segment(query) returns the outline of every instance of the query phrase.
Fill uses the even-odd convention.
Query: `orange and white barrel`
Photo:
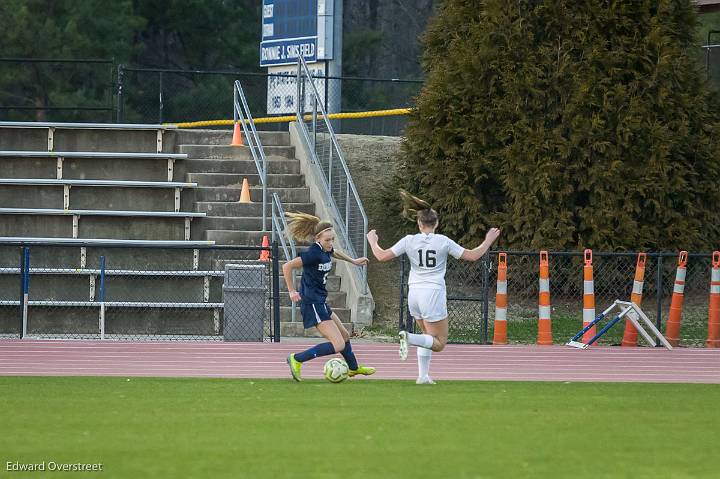
[[[594,285],[592,259],[592,249],[585,249],[584,254],[583,281],[583,329],[589,325],[595,318],[595,304]],[[582,341],[586,343],[595,336],[596,332],[595,325],[583,334]]]
[[[678,265],[674,285],[669,314],[667,323],[665,336],[669,343],[674,347],[678,345],[679,341],[680,326],[683,302],[684,300],[684,292],[688,251],[681,251],[678,260]]]
[[[708,337],[706,343],[706,347],[711,348],[720,348],[720,251],[714,251],[712,257],[712,264],[710,290],[708,313]]]
[[[631,296],[631,302],[635,304],[639,307],[641,306],[644,283],[645,268],[646,260],[646,253],[642,252],[638,253],[635,274]],[[637,338],[638,334],[637,330],[629,319],[626,319],[625,329],[621,345],[623,346],[630,347],[637,346]]]
[[[507,253],[498,253],[498,268],[496,292],[495,313],[493,340],[493,345],[503,345],[507,344]]]
[[[537,345],[552,345],[551,311],[550,296],[549,267],[548,251],[540,251],[539,282],[539,315]]]

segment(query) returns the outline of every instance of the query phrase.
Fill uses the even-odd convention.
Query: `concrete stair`
[[[175,144],[192,145],[211,145],[226,146],[231,144],[233,133],[231,125],[226,130],[194,129],[177,130],[166,134],[171,137]],[[285,146],[290,143],[289,132],[272,132],[258,131],[261,143],[265,146]],[[247,144],[245,138],[243,143]]]
[[[196,201],[205,202],[210,201],[235,202],[239,201],[241,192],[241,187],[237,186],[206,186],[193,189],[193,193]],[[274,193],[277,193],[283,203],[307,203],[311,200],[308,187],[286,188],[277,188],[267,187],[268,202]],[[262,188],[259,186],[251,186],[249,189],[251,202],[262,202]]]
[[[315,328],[308,330],[304,329],[304,325],[301,321],[293,322],[282,321],[280,325],[280,332],[281,336],[290,337],[323,337]],[[342,323],[348,332],[351,334],[353,333],[353,325],[351,322],[344,320],[342,316],[339,315]]]
[[[222,202],[215,202],[199,201],[194,203],[194,211],[207,213],[210,216],[255,216],[259,218],[262,213],[262,203],[256,203]],[[315,205],[311,203],[283,203],[284,208],[288,211],[298,211],[313,214],[315,210]]]
[[[189,159],[176,163],[175,171],[179,174],[192,173],[217,173],[232,174],[257,175],[257,169],[254,161],[245,159]],[[300,174],[300,165],[299,160],[287,159],[274,159],[268,158],[268,174]]]
[[[203,159],[223,159],[252,160],[253,158],[249,147],[245,146],[211,145],[180,145],[176,153],[184,153],[188,155],[188,159],[198,158]],[[265,156],[269,159],[295,159],[295,149],[291,146],[264,146]]]
[[[180,141],[189,141],[189,144],[178,144],[176,152],[188,154],[188,159],[178,164],[177,171],[184,172],[186,181],[198,183],[198,188],[193,190],[194,199],[192,210],[207,213],[207,217],[194,220],[192,227],[192,239],[214,240],[216,244],[233,245],[260,245],[267,232],[262,230],[262,190],[257,169],[248,148],[227,146],[231,140],[230,131],[203,135],[199,133],[179,136]],[[261,138],[268,161],[267,191],[269,202],[273,193],[277,193],[286,211],[315,212],[315,206],[310,201],[310,192],[300,171],[299,161],[294,156],[294,148],[289,146],[289,133],[262,132]],[[340,277],[331,273],[327,280],[328,302],[348,330],[352,332],[351,313],[346,304],[346,293],[342,291]],[[304,330],[299,308],[296,312],[296,322],[291,321],[291,305],[284,283],[281,277],[281,335],[294,336],[318,335]],[[239,203],[243,178],[249,181],[251,203]],[[268,204],[268,216],[272,207]]]
[[[242,186],[243,179],[247,178],[249,184],[254,185],[261,185],[260,179],[258,174],[220,173],[187,173],[186,177],[188,182],[197,183],[199,187],[211,186]],[[273,188],[292,188],[305,187],[304,177],[300,174],[268,174],[267,179],[268,187]]]

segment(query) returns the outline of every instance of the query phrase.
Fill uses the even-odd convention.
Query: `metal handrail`
[[[276,241],[276,232],[285,257],[285,261],[289,261],[298,256],[294,239],[290,236],[285,236],[285,231],[288,231],[288,224],[285,216],[285,212],[280,199],[277,193],[273,193],[272,200],[272,221],[273,225],[272,232],[272,242]],[[296,313],[296,303],[291,303],[291,321],[295,323]],[[288,245],[290,249],[288,252]]]
[[[105,276],[159,276],[200,277],[206,276],[219,277],[224,277],[224,270],[153,270],[105,269]],[[73,276],[84,275],[96,275],[100,274],[100,269],[88,268],[39,268],[33,267],[28,270],[29,274],[71,275]],[[21,268],[15,267],[0,267],[0,275],[13,274],[17,274],[22,273]]]
[[[148,240],[126,239],[88,238],[35,237],[0,237],[0,245],[41,246],[65,246],[69,245],[73,246],[86,247],[90,246],[95,247],[99,246],[110,247],[155,247],[185,249],[195,248],[212,247],[215,249],[235,249],[238,247],[232,248],[227,245],[215,246],[215,240]],[[256,248],[261,251],[261,246]]]
[[[303,56],[298,56],[297,83],[297,101],[296,118],[308,147],[312,161],[318,168],[324,181],[328,203],[332,208],[334,215],[341,221],[335,222],[336,229],[344,243],[344,247],[354,256],[367,256],[367,243],[365,239],[368,228],[368,220],[346,163],[322,101]],[[317,106],[320,108],[320,115],[326,127],[330,137],[335,155],[339,161],[346,178],[346,210],[344,216],[339,209],[332,195],[330,180],[323,175],[315,149],[315,139],[316,133],[315,128],[318,118]],[[349,233],[349,201],[351,193],[363,221],[363,228],[361,242],[361,251],[353,245]],[[305,78],[311,86],[311,93],[313,97],[313,110],[312,115],[313,131],[311,136],[304,122],[304,96],[302,91]],[[367,274],[366,265],[356,270],[363,287],[363,293],[367,294]],[[327,169],[330,176],[332,168]]]
[[[82,186],[101,187],[105,186],[112,187],[130,187],[153,188],[196,188],[198,183],[184,182],[167,182],[147,181],[125,180],[105,180],[83,179],[56,179],[34,178],[0,178],[0,184],[5,185],[21,185],[44,186]]]
[[[46,158],[108,158],[127,159],[131,158],[136,159],[187,159],[188,155],[184,153],[152,153],[148,152],[144,153],[130,152],[88,152],[72,151],[68,152],[52,151],[40,151],[0,150],[0,157]]]
[[[45,128],[68,129],[110,129],[133,130],[172,130],[177,129],[177,126],[172,124],[140,124],[118,123],[82,123],[60,122],[31,122],[9,121],[0,121],[0,127],[7,128]],[[38,107],[38,109],[44,109],[47,107]]]
[[[287,236],[283,233],[288,230],[288,224],[285,216],[285,212],[280,199],[277,193],[273,193],[272,216],[273,225],[272,236],[272,241],[276,241],[276,232],[286,260],[289,261],[297,255],[295,242],[292,237],[285,237]],[[290,252],[288,252],[288,244],[290,248]]]
[[[252,156],[255,163],[262,186],[262,230],[267,231],[266,227],[267,213],[266,209],[267,201],[267,186],[266,182],[267,170],[267,161],[245,96],[239,80],[234,81],[233,100],[234,105],[233,112],[235,125],[239,121],[241,125]]]

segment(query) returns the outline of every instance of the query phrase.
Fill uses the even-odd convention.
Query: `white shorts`
[[[446,289],[409,288],[408,297],[408,305],[411,316],[416,319],[421,319],[430,322],[440,321],[447,318]]]

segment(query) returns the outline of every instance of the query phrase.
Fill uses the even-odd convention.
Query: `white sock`
[[[417,346],[423,348],[430,349],[433,344],[433,336],[426,334],[419,334],[407,333],[408,341],[411,345]]]
[[[419,378],[425,378],[429,376],[429,371],[432,354],[432,350],[425,348],[417,347],[417,354],[419,374]]]

